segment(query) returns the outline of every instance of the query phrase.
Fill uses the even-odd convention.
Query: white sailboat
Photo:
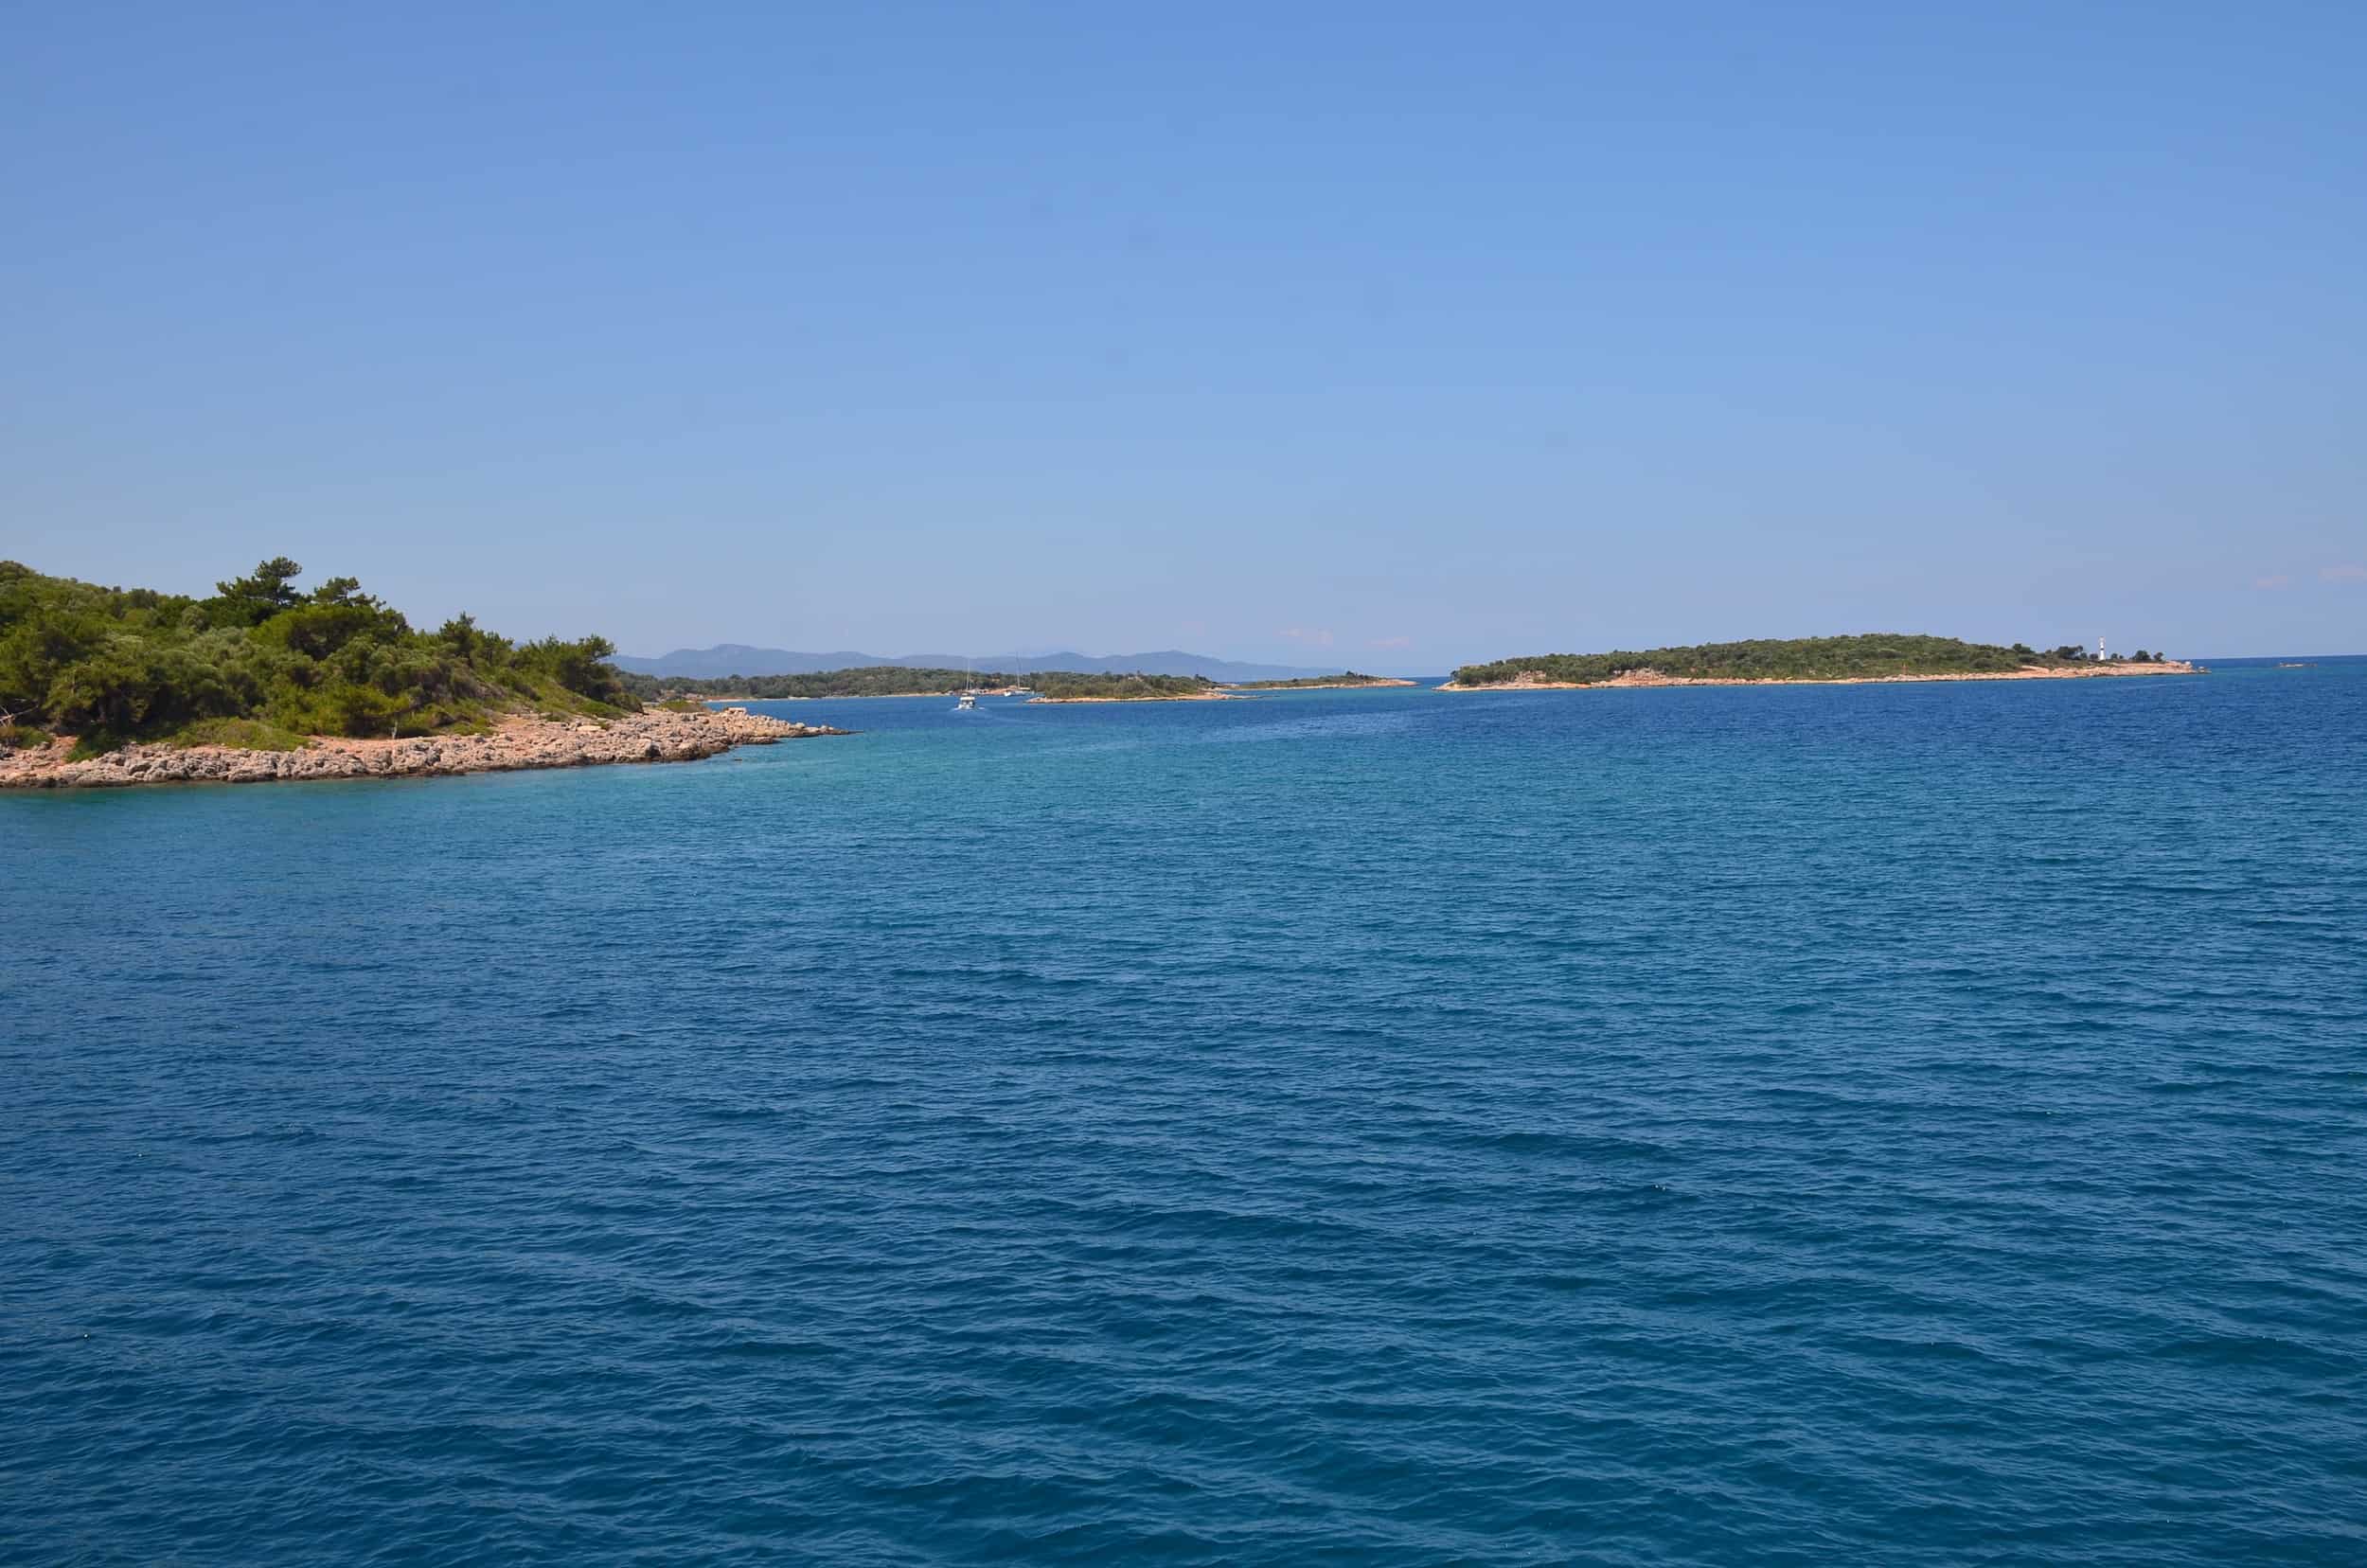
[[[970,685],[959,696],[954,712],[968,712],[975,709],[978,691],[974,684],[974,670],[971,660],[966,658],[965,665],[966,676],[970,681]]]

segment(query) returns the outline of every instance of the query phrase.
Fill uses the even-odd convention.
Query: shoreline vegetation
[[[1226,690],[1206,677],[1054,671],[1025,673],[922,667],[867,666],[816,673],[704,678],[672,678],[620,672],[622,687],[648,701],[780,701],[863,697],[953,696],[969,689],[989,696],[1030,695],[1030,701],[1047,703],[1209,700],[1224,697]]]
[[[1227,683],[1223,689],[1236,692],[1258,692],[1273,690],[1304,690],[1346,689],[1368,687],[1410,687],[1420,684],[1411,679],[1378,676],[1350,670],[1336,675]]]
[[[2101,659],[2072,644],[2041,651],[2021,644],[2002,646],[1904,633],[1870,633],[1862,635],[1725,643],[1588,654],[1544,654],[1458,668],[1438,691],[1582,689],[1595,687],[1887,683],[2042,679],[2205,673],[2203,667],[2143,650]]]
[[[294,587],[303,568],[284,556],[259,563],[252,575],[218,583],[208,598],[95,585],[0,561],[0,788],[439,775],[616,762],[697,759],[743,744],[846,732],[753,715],[649,711],[608,661],[614,649],[601,636],[517,643],[483,630],[466,614],[427,633],[348,578],[332,578],[308,592]]]

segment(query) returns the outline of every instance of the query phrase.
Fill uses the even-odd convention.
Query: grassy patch
[[[171,744],[186,747],[211,745],[267,752],[288,752],[300,749],[308,743],[308,737],[257,719],[215,719],[198,720],[181,727],[165,739]]]
[[[0,725],[0,750],[16,749],[32,749],[48,745],[54,738],[48,731],[31,725],[9,723]]]

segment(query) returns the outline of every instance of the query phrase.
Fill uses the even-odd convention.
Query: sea
[[[1397,688],[1110,706],[910,699],[756,704],[861,732],[666,765],[442,779],[9,795],[0,812],[0,1560],[47,1564],[2184,1564],[2367,1562],[2367,659],[2226,663],[2198,678],[1471,694]]]

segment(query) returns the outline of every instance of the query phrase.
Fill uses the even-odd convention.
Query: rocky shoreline
[[[734,708],[685,713],[652,709],[605,722],[512,716],[488,734],[374,739],[315,738],[300,749],[276,753],[222,746],[136,743],[82,761],[69,760],[72,738],[61,738],[45,747],[0,754],[0,788],[101,788],[180,782],[236,783],[454,775],[485,772],[703,759],[739,746],[850,733],[825,725],[802,724]]]

